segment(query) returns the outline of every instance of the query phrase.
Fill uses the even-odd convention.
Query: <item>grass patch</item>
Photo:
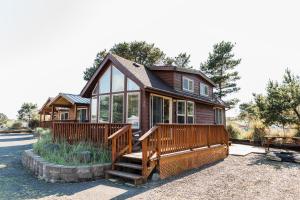
[[[46,131],[48,132],[43,132],[38,140],[33,146],[33,151],[40,156],[49,162],[57,164],[66,165],[76,165],[74,166],[83,165],[89,165],[96,164],[107,163],[111,161],[111,155],[109,151],[104,148],[98,148],[88,143],[69,144],[65,140],[57,143],[53,143],[50,131]],[[91,158],[89,162],[82,162],[78,154],[85,151],[90,151],[90,158]],[[56,147],[54,148],[49,148],[49,146]]]

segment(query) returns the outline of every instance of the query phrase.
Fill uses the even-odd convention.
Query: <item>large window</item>
[[[97,85],[94,89],[93,92],[94,97],[92,98],[91,107],[91,122],[108,123],[132,123],[134,129],[140,128],[140,89],[138,85],[130,79],[123,74],[120,70],[113,66],[110,66],[104,73],[101,77]],[[128,83],[125,85],[126,81]]]
[[[69,118],[69,112],[67,111],[63,111],[65,112],[61,112],[60,116],[60,120],[65,121],[63,120],[68,120]]]
[[[124,109],[124,94],[115,94],[114,96],[113,94],[112,105],[112,123],[123,123]]]
[[[97,98],[95,95],[93,98],[92,96],[91,105],[91,122],[95,123],[96,121],[97,123]]]
[[[185,105],[186,107],[185,101],[179,100],[177,102],[177,123],[185,123],[186,108]]]
[[[138,125],[140,124],[139,115],[139,107],[140,109],[139,102],[139,93],[128,93],[127,100],[127,123],[131,123],[132,124],[132,128],[137,129],[141,126]]]
[[[183,84],[182,84],[183,86],[183,90],[186,91],[190,92],[194,92],[194,82],[193,80],[186,77],[183,77]]]
[[[109,122],[109,114],[110,100],[110,96],[108,95],[103,95],[99,96],[99,117],[98,121],[101,122]]]
[[[110,66],[102,76],[100,79],[99,83],[100,87],[99,85],[99,91],[102,95],[104,93],[108,93],[110,92],[110,88],[111,72],[111,68]]]
[[[194,102],[187,101],[187,123],[192,124],[190,123],[194,123]]]
[[[200,95],[205,96],[209,96],[209,89],[208,85],[204,84],[205,83],[200,83]]]
[[[81,122],[85,122],[87,119],[87,109],[85,108],[79,108],[77,111],[77,115],[76,113],[77,117],[77,120]]]
[[[218,124],[224,124],[224,110],[220,108],[215,108],[215,123]]]
[[[117,68],[113,67],[112,68],[112,92],[119,92],[124,91],[124,77],[123,73],[120,72]]]
[[[139,90],[139,88],[137,84],[131,80],[132,79],[127,78],[127,89],[128,91],[132,91]]]

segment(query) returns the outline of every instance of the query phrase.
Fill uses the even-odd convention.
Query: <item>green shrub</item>
[[[16,121],[12,123],[11,128],[14,129],[18,129],[22,128],[22,123],[20,121]]]
[[[28,124],[29,128],[34,129],[38,127],[39,125],[39,120],[35,119],[31,120]]]
[[[228,126],[226,127],[229,134],[229,137],[232,139],[239,139],[241,134],[239,130],[235,127],[233,125],[229,124],[230,125],[226,125]]]
[[[51,134],[51,130],[50,129],[40,128],[42,127],[37,127],[34,131],[34,135],[37,137],[41,137],[41,136],[49,134],[50,135]]]
[[[105,163],[110,162],[110,157],[111,159],[110,153],[107,149],[94,147],[93,145],[86,143],[70,144],[65,141],[61,141],[54,144],[59,148],[53,149],[46,148],[48,144],[53,144],[51,134],[47,133],[48,134],[41,134],[40,139],[33,145],[33,149],[35,153],[36,153],[46,160],[53,163],[65,165],[77,165]],[[84,151],[89,151],[91,154],[91,163],[82,163],[77,154]]]
[[[266,136],[267,132],[266,134],[266,130],[265,127],[261,126],[259,126],[255,125],[253,128],[252,140],[255,141],[263,141],[264,136]]]

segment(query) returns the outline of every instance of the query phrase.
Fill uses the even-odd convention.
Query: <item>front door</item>
[[[151,95],[150,102],[150,125],[152,128],[155,124],[160,123],[171,123],[172,121],[171,117],[172,115],[172,100],[171,98],[155,95]]]

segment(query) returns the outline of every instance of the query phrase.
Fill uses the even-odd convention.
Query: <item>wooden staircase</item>
[[[117,177],[125,181],[129,181],[134,183],[136,185],[142,184],[146,181],[143,176],[142,173],[142,169],[143,169],[142,165],[142,161],[141,152],[137,152],[137,153],[126,154],[122,156],[118,159],[118,161],[113,164],[112,170],[107,170],[106,173],[106,178]]]

